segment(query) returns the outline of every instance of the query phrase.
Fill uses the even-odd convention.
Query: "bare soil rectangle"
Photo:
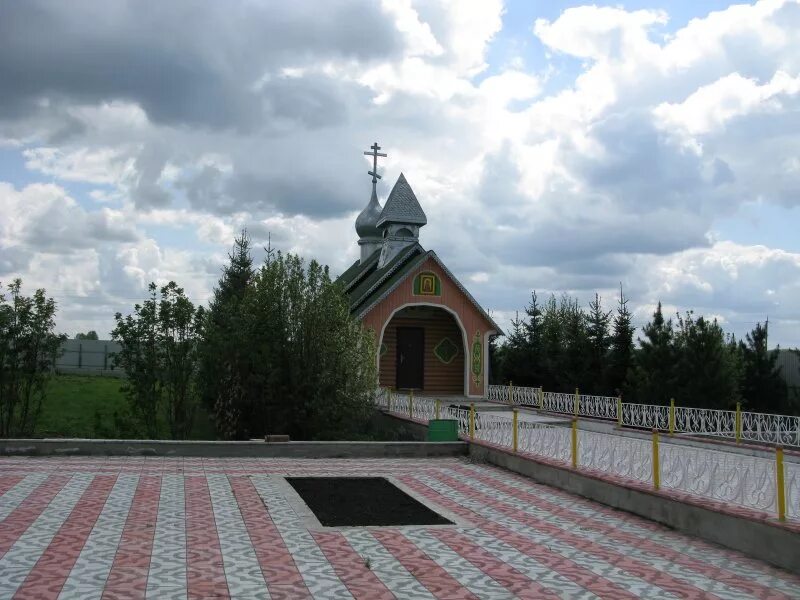
[[[346,526],[392,526],[415,525],[451,525],[451,522],[399,489],[385,478],[375,477],[292,477],[286,479],[313,512],[322,525],[331,527]]]

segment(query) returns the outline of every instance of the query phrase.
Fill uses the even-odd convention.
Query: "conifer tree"
[[[248,439],[272,433],[288,434],[294,439],[331,439],[358,436],[363,430],[372,410],[372,397],[376,385],[374,333],[364,330],[361,323],[349,314],[349,306],[340,286],[331,280],[328,269],[315,261],[306,264],[300,257],[267,250],[265,261],[257,270],[253,270],[249,239],[244,231],[237,240],[210,306],[203,349],[202,377],[205,399],[212,409],[218,433],[227,439]]]
[[[560,389],[562,379],[561,370],[563,366],[563,350],[562,341],[565,334],[561,314],[555,296],[551,295],[545,304],[542,313],[541,329],[542,351],[542,362],[543,372],[541,385],[549,391],[555,391]]]
[[[611,318],[611,311],[603,311],[600,296],[596,293],[595,298],[589,305],[589,311],[586,318],[589,355],[588,356],[588,379],[586,383],[591,394],[607,394],[605,387],[608,359],[610,341],[608,329]]]
[[[544,366],[542,358],[543,332],[542,322],[543,318],[543,314],[539,304],[535,289],[531,294],[531,300],[525,310],[527,319],[523,323],[526,341],[527,357],[527,369],[525,373],[525,385],[538,386],[542,384]]]
[[[587,318],[577,299],[564,294],[561,299],[559,310],[561,322],[564,330],[562,340],[562,364],[559,371],[562,375],[559,385],[561,391],[572,391],[577,387],[588,390],[592,385],[589,379],[589,367],[587,359],[590,355],[590,345],[587,327]]]
[[[517,313],[511,321],[511,329],[501,350],[502,364],[499,375],[500,379],[498,383],[507,385],[510,380],[520,385],[528,384],[527,378],[529,355],[529,350],[525,328],[525,320]]]
[[[611,336],[608,366],[606,373],[606,390],[613,395],[618,395],[622,392],[628,373],[632,366],[632,359],[634,350],[633,335],[635,329],[632,324],[632,316],[627,306],[628,300],[624,295],[621,287],[616,313],[614,317]]]
[[[626,390],[636,402],[646,404],[668,404],[674,388],[676,363],[676,354],[672,321],[664,319],[660,301],[652,319],[643,329],[644,339],[639,338],[640,348],[635,356],[634,369],[630,372]]]
[[[229,260],[215,289],[205,318],[203,339],[200,348],[200,388],[203,401],[213,416],[219,434],[226,438],[238,438],[244,435],[240,429],[242,405],[252,394],[252,362],[254,358],[251,348],[250,329],[243,307],[254,273],[250,238],[244,229],[234,241],[233,249],[228,256]]]
[[[769,351],[767,347],[767,329],[758,322],[755,327],[746,337],[746,343],[740,340],[739,347],[742,363],[742,376],[741,395],[749,410],[760,412],[785,412],[789,410],[787,385],[780,372],[780,368],[777,364],[779,349]]]
[[[686,406],[725,409],[733,407],[738,399],[739,389],[737,355],[726,341],[724,332],[715,319],[709,321],[703,317],[695,318],[690,310],[684,317],[678,315],[678,329],[675,338],[675,345],[678,358],[674,372],[673,392],[679,403]]]

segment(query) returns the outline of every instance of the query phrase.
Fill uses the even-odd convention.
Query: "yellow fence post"
[[[579,390],[576,386],[575,392],[574,403],[574,416],[577,418],[579,415]]]
[[[669,434],[670,436],[674,435],[675,427],[675,402],[674,398],[670,398],[669,417]]]
[[[571,441],[571,454],[572,464],[573,468],[577,468],[578,462],[578,434],[577,419],[573,418],[572,422]]]
[[[410,390],[409,401],[409,417],[413,419],[413,408],[414,394],[414,390],[412,389]]]
[[[622,397],[618,395],[617,400],[617,424],[620,429],[623,425],[623,416]]]
[[[784,478],[783,447],[778,446],[776,449],[776,475],[777,505],[778,519],[785,522],[786,514],[785,485]]]
[[[660,474],[659,451],[659,436],[658,431],[655,427],[652,432],[652,457],[653,483],[654,489],[658,490],[660,487]]]
[[[508,401],[509,405],[513,405],[513,382],[509,381],[508,392]]]
[[[437,398],[435,401],[435,416],[436,420],[440,420],[440,399]]]
[[[474,403],[470,403],[469,424],[469,434],[470,440],[474,440],[475,430],[475,408]]]
[[[512,428],[512,442],[513,452],[517,454],[518,448],[518,410],[514,408],[513,413]]]
[[[741,403],[737,401],[736,405],[735,422],[735,440],[738,444],[741,440],[742,427],[741,412]]]

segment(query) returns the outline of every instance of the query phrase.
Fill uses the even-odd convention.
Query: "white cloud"
[[[417,11],[413,8],[411,0],[382,0],[381,4],[384,10],[393,16],[396,29],[405,36],[408,55],[437,56],[441,55],[444,51],[434,36],[428,23],[422,22]]]
[[[65,254],[77,249],[83,249],[104,242],[122,242],[135,240],[139,235],[122,212],[105,207],[90,212],[85,210],[60,186],[53,184],[31,184],[19,190],[7,183],[0,182],[0,203],[4,207],[5,217],[0,223],[0,247],[24,246],[33,251],[40,250],[60,254]]]
[[[534,25],[534,32],[548,48],[578,57],[596,60],[610,60],[627,61],[634,55],[640,60],[645,56],[658,52],[658,46],[649,39],[648,34],[651,27],[665,24],[669,18],[666,12],[653,10],[642,10],[630,12],[620,8],[608,7],[600,7],[593,5],[566,9],[553,23],[544,19],[537,19]]]
[[[721,129],[732,119],[758,111],[779,114],[785,108],[780,96],[792,96],[800,94],[800,75],[793,77],[782,71],[777,71],[771,80],[760,86],[755,79],[742,77],[739,73],[732,73],[698,89],[681,103],[661,103],[653,111],[661,128],[667,130],[682,129],[691,135],[704,134]]]
[[[735,6],[695,19],[666,36],[667,11],[588,6],[569,8],[555,18],[525,24],[530,38],[509,43],[514,56],[501,64],[488,64],[492,42],[506,44],[501,1],[396,0],[370,3],[354,0],[311,10],[302,3],[275,5],[267,20],[257,5],[246,4],[239,12],[206,8],[176,29],[176,7],[159,13],[165,30],[181,32],[173,44],[162,45],[163,35],[137,34],[137,15],[108,4],[108,32],[141,54],[120,52],[114,66],[132,77],[99,77],[89,62],[48,55],[29,72],[47,82],[38,105],[4,102],[0,108],[0,139],[23,151],[31,174],[63,185],[46,188],[0,188],[20,214],[0,225],[5,245],[0,266],[46,280],[45,259],[58,253],[80,255],[88,280],[123,297],[138,295],[146,281],[176,279],[200,299],[209,292],[234,235],[246,226],[259,246],[271,235],[273,246],[323,260],[337,273],[357,255],[351,218],[368,200],[369,184],[360,152],[377,139],[388,152],[379,189],[383,198],[401,170],[409,179],[430,219],[421,239],[465,279],[482,304],[507,316],[526,303],[530,289],[613,296],[620,280],[631,292],[633,305],[643,317],[660,297],[676,308],[704,307],[732,325],[755,318],[739,297],[770,307],[770,318],[792,319],[788,293],[797,285],[796,262],[777,248],[752,248],[712,237],[716,221],[745,205],[800,202],[800,141],[795,120],[800,106],[800,2],[771,0]],[[75,203],[69,182],[93,182],[92,202]],[[82,14],[57,9],[56,16],[81,33]],[[545,48],[541,61],[522,60],[535,35]],[[81,289],[71,274],[53,289]],[[54,67],[71,74],[68,80],[54,76]],[[160,64],[159,78],[153,79],[149,64]],[[122,48],[110,38],[102,48]],[[93,259],[90,245],[104,248]],[[544,63],[536,72],[523,66]]]
[[[82,148],[66,151],[58,148],[48,147],[39,147],[24,150],[23,155],[26,159],[25,166],[29,169],[66,181],[79,181],[97,184],[119,184],[126,176],[130,176],[133,171],[133,161],[128,150],[123,148]]]
[[[677,310],[695,309],[698,314],[718,314],[740,337],[769,316],[774,342],[794,346],[800,334],[800,308],[796,302],[800,289],[800,254],[763,246],[749,246],[727,241],[721,241],[706,249],[691,249],[652,261],[641,261],[635,270],[636,276],[642,283],[641,302],[652,307],[659,299]]]
[[[453,65],[456,70],[471,76],[480,73],[486,68],[485,55],[487,46],[500,30],[502,25],[503,4],[501,0],[484,0],[480,2],[461,2],[457,0],[443,0],[443,4],[447,9],[446,14],[448,23],[447,44],[454,57]]]

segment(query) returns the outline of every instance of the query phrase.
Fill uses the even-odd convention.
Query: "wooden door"
[[[424,373],[424,329],[415,327],[398,327],[397,332],[397,358],[396,385],[398,389],[423,389]]]

